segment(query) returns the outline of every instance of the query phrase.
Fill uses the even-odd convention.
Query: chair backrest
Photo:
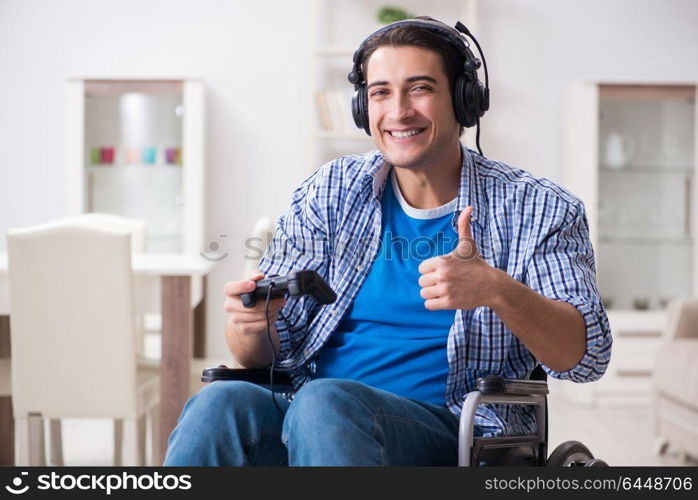
[[[76,216],[53,220],[50,222],[61,222],[67,224],[83,225],[89,227],[112,229],[119,231],[128,231],[131,235],[131,248],[133,253],[145,253],[146,249],[146,222],[143,220],[124,217],[112,214],[98,212],[82,213]]]
[[[146,237],[147,225],[145,220],[129,218],[117,215],[98,212],[89,212],[75,216],[52,220],[51,222],[79,225],[89,227],[112,229],[119,231],[128,231],[131,235],[131,249],[133,253],[146,253]],[[157,313],[160,309],[160,299],[159,278],[151,276],[135,276],[134,281],[134,302],[137,314]]]
[[[258,268],[262,253],[270,243],[273,237],[275,228],[273,219],[267,216],[263,216],[258,219],[255,224],[250,235],[251,240],[245,244],[246,252],[242,279],[249,278],[252,272]]]
[[[663,336],[665,340],[671,340],[681,338],[698,338],[698,298],[684,298],[680,299],[676,299],[670,302],[667,308],[667,318],[666,325]]]
[[[136,341],[134,327],[130,238],[129,232],[67,224],[59,222],[9,231],[7,239],[10,289],[13,408],[15,417],[25,416],[30,412],[40,412],[47,418],[82,417],[130,418],[136,415]]]

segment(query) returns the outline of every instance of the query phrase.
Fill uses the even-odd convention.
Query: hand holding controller
[[[329,304],[334,302],[337,298],[335,293],[317,272],[313,270],[294,271],[286,276],[279,276],[260,280],[256,284],[256,289],[250,293],[244,293],[240,296],[244,306],[250,308],[255,306],[258,298],[266,299],[270,287],[272,288],[270,298],[279,298],[284,297],[287,293],[292,297],[297,297],[307,295],[311,297],[321,304]]]

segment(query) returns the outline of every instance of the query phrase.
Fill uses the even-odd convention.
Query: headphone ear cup
[[[458,76],[455,81],[453,92],[453,107],[455,116],[460,125],[467,128],[473,126],[475,123],[475,119],[470,112],[468,108],[468,98],[467,94],[468,80],[463,76]]]
[[[355,91],[352,100],[352,115],[355,123],[358,128],[362,128],[370,136],[371,136],[368,113],[368,106],[366,88],[362,83]]]
[[[358,89],[354,91],[351,104],[352,115],[355,125],[359,128],[363,128],[363,123],[361,115],[359,100],[360,102],[360,93]]]
[[[460,76],[456,78],[453,94],[453,100],[454,112],[457,120],[462,126],[467,128],[476,125],[478,118],[483,116],[485,111],[482,107],[484,92],[484,87],[481,81],[477,78],[474,83],[468,78],[464,76]]]
[[[476,79],[473,83],[469,83],[468,105],[474,117],[479,118],[483,116],[485,112],[483,105],[485,91],[484,86],[480,80]]]
[[[361,85],[359,93],[359,101],[361,108],[361,112],[363,127],[366,133],[371,137],[370,126],[368,108],[367,90],[365,85]]]

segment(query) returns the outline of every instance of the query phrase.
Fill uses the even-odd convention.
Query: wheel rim
[[[604,460],[598,459],[595,458],[587,462],[584,466],[587,467],[598,467],[600,466],[607,467],[608,465]]]
[[[545,465],[560,467],[573,467],[584,466],[588,463],[594,460],[594,456],[586,446],[577,441],[568,441],[559,445],[550,455]]]
[[[583,465],[584,463],[592,458],[587,454],[583,452],[575,452],[565,458],[565,459],[560,466],[566,467],[570,467],[574,466]]]

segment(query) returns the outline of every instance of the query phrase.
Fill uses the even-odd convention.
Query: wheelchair
[[[463,405],[459,425],[458,466],[536,466],[581,467],[608,466],[606,462],[595,457],[587,447],[578,441],[566,441],[558,446],[548,456],[548,430],[547,399],[548,389],[545,372],[539,364],[528,380],[510,380],[492,374],[477,380],[477,390],[468,393]],[[482,403],[535,405],[537,435],[491,437],[474,437],[474,419],[477,406]],[[293,388],[289,374],[283,371],[273,371],[273,384],[270,384],[270,374],[268,369],[227,368],[224,364],[217,367],[207,368],[202,373],[201,381],[207,383],[219,380],[234,380],[245,381],[269,388],[290,400],[293,395]]]

